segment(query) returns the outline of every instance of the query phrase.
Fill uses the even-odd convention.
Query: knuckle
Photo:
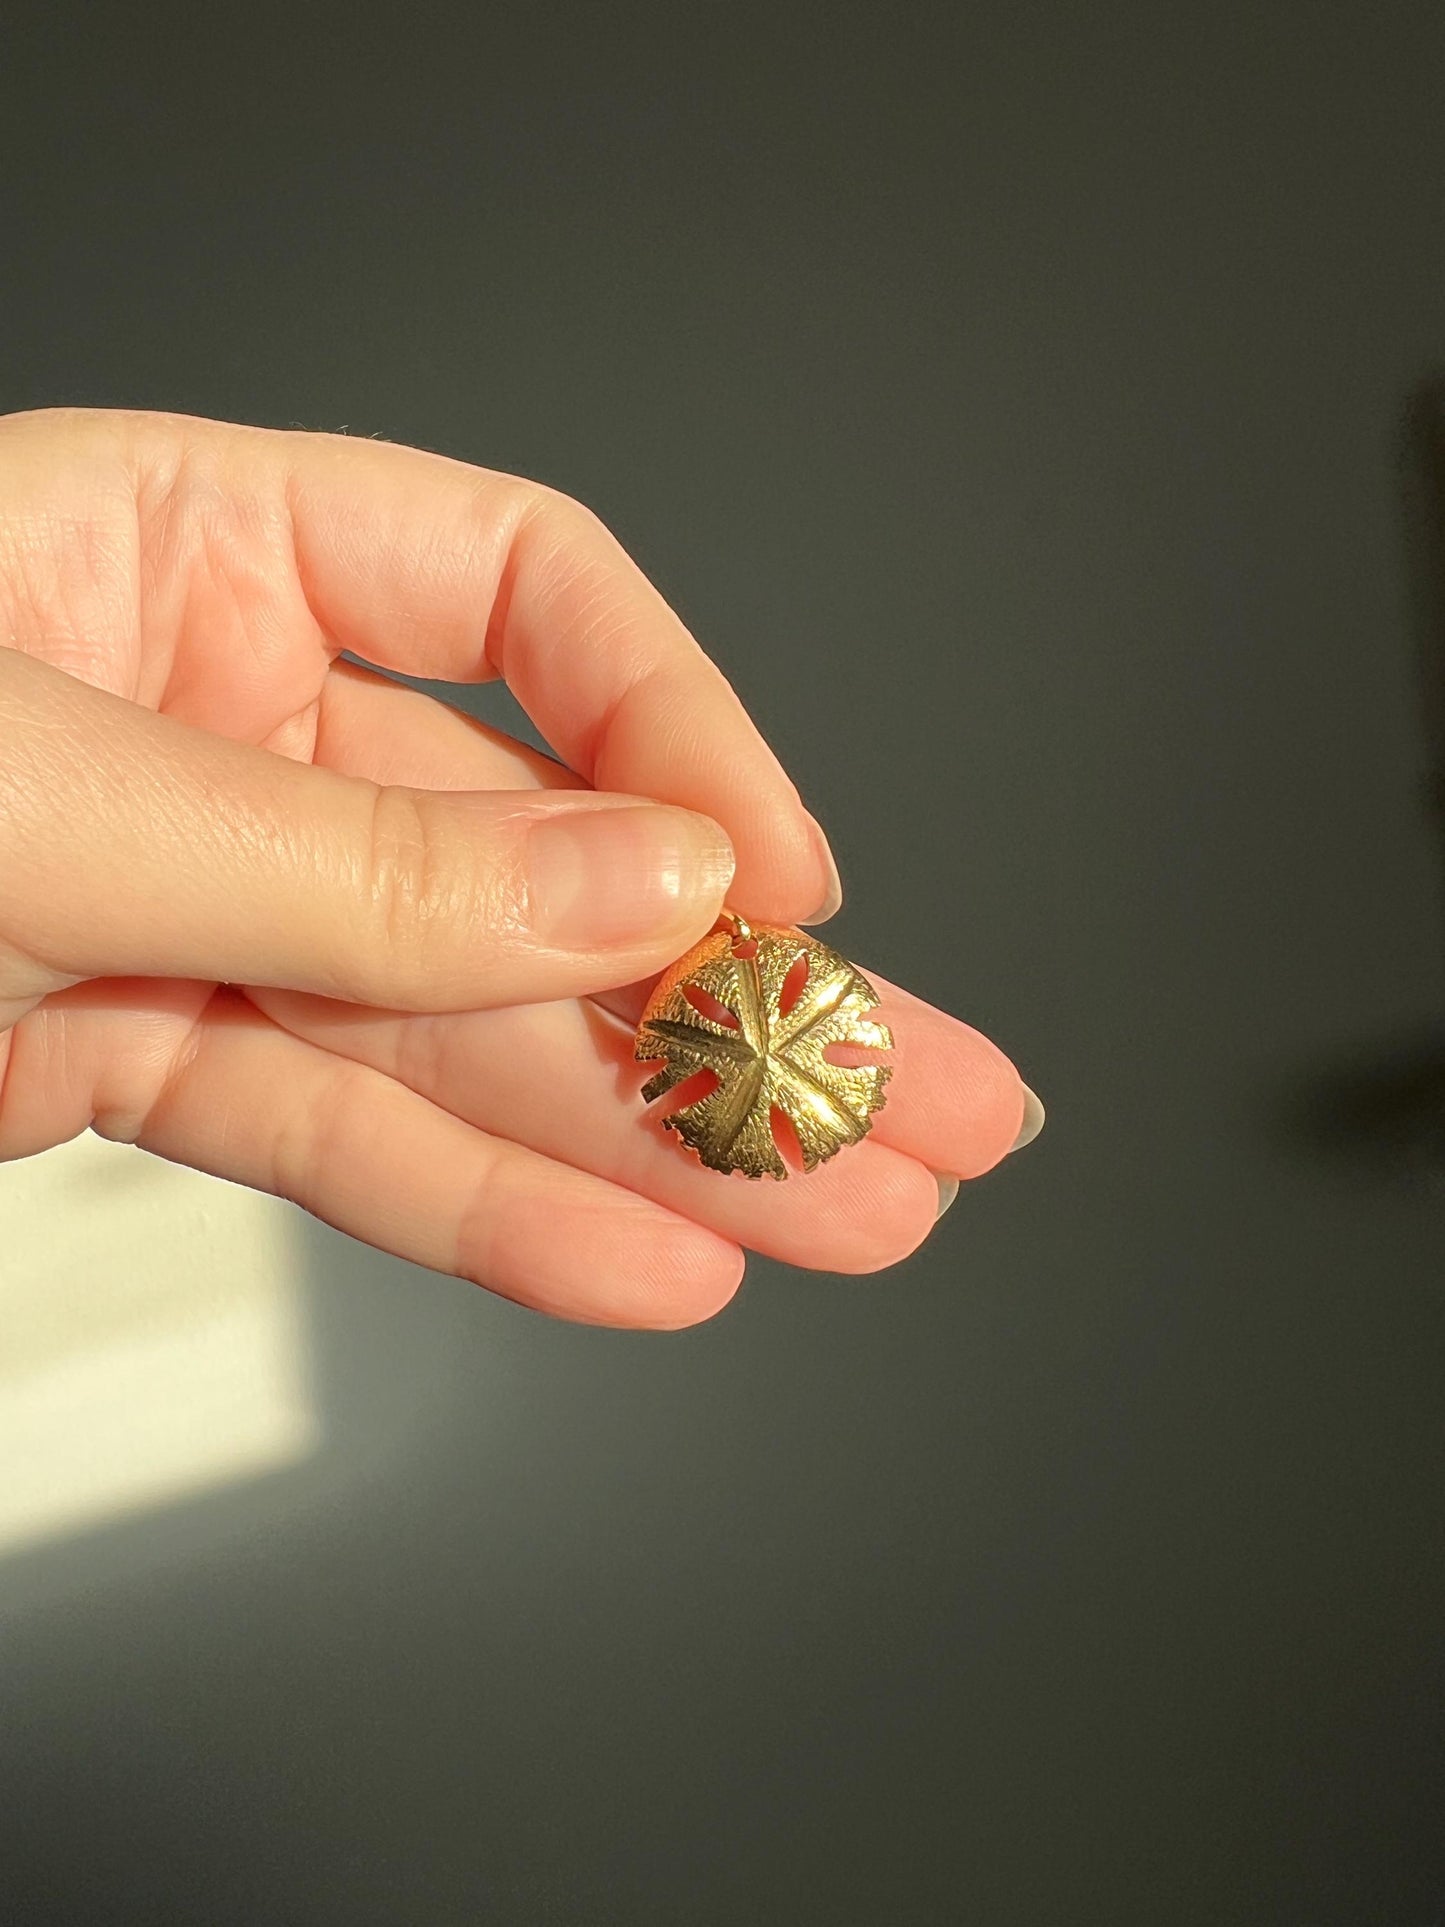
[[[125,1050],[116,1058],[105,1057],[94,1066],[89,1123],[97,1135],[112,1141],[143,1146],[168,1126],[171,1110],[181,1099],[202,1050],[206,1005],[192,1016],[161,1027],[161,1048]]]
[[[1017,1134],[1021,1104],[1019,1073],[1003,1051],[980,1033],[974,1032],[968,1087],[970,1130],[969,1156],[958,1161],[964,1166],[955,1175],[968,1180],[982,1175],[1002,1161],[1010,1152]]]
[[[372,1077],[361,1064],[340,1060],[298,1093],[276,1119],[270,1142],[268,1188],[277,1196],[309,1209],[325,1184],[327,1175],[345,1167],[358,1151],[358,1133],[368,1115]]]
[[[448,891],[446,859],[438,847],[438,829],[416,794],[399,786],[382,786],[374,793],[366,857],[365,895],[379,944],[378,959],[383,982],[410,975],[424,960]]]
[[[626,561],[620,542],[599,514],[581,501],[560,491],[539,488],[525,501],[512,542],[513,556],[525,556],[545,584],[570,583],[575,579],[610,581]]]
[[[533,483],[525,499],[522,519],[548,529],[559,539],[575,541],[585,539],[611,538],[610,532],[601,517],[581,499],[561,490]]]
[[[386,785],[374,795],[369,834],[365,888],[373,935],[368,991],[420,1005],[443,1000],[462,989],[462,976],[476,959],[480,932],[491,938],[526,919],[525,875],[519,852],[509,861],[468,833],[460,816],[448,797]]]
[[[0,1160],[20,1159],[42,1152],[83,1132],[92,1121],[94,1070],[83,1049],[75,1049],[65,1008],[42,1002],[0,1036]]]

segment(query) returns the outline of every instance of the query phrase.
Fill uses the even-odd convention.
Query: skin
[[[800,1266],[861,1273],[897,1263],[926,1237],[955,1181],[980,1175],[1013,1149],[1031,1108],[1013,1065],[981,1034],[879,979],[896,1071],[870,1138],[808,1176],[763,1185],[702,1170],[640,1103],[630,1033],[650,980],[713,924],[723,900],[756,919],[811,924],[838,907],[837,874],[824,837],[722,676],[595,516],[538,485],[406,448],[152,414],[48,410],[0,421],[0,1159],[34,1154],[88,1129],[286,1198],[360,1239],[558,1316],[619,1326],[677,1328],[714,1315],[738,1289],[746,1247]],[[383,669],[463,683],[503,676],[561,759],[559,763],[350,661],[343,649]]]

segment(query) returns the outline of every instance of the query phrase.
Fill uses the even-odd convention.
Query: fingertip
[[[740,1247],[700,1227],[694,1227],[702,1235],[674,1271],[668,1285],[665,1305],[653,1328],[660,1330],[686,1330],[714,1319],[730,1305],[740,1289],[746,1271],[746,1256]]]
[[[983,1033],[868,971],[868,977],[883,999],[877,1015],[893,1032],[893,1073],[886,1106],[878,1121],[878,1133],[889,1147],[918,1159],[943,1176],[967,1181],[987,1173],[1028,1140],[1034,1106],[1013,1062],[1004,1051]]]
[[[624,1263],[617,1263],[602,1322],[633,1330],[680,1331],[702,1324],[718,1316],[735,1298],[745,1273],[745,1254],[737,1244],[703,1226],[651,1206],[651,1227],[645,1248],[633,1249]]]
[[[818,901],[819,907],[811,914],[800,919],[804,924],[816,924],[829,920],[842,908],[843,892],[840,875],[827,837],[821,825],[813,815],[805,812],[813,843],[813,852],[821,889]]]
[[[738,862],[732,901],[750,916],[777,924],[804,926],[824,922],[842,906],[842,887],[827,839],[814,818],[795,801],[785,808],[776,802],[765,810],[753,809],[732,822]]]
[[[706,1321],[721,1311],[736,1293],[743,1275],[744,1257],[736,1242],[639,1193],[509,1144],[485,1193],[487,1216],[473,1218],[465,1245],[464,1274],[482,1286],[567,1322],[629,1330],[678,1330]]]
[[[887,1174],[882,1185],[882,1201],[875,1226],[860,1250],[857,1272],[884,1270],[905,1260],[924,1243],[937,1223],[939,1198],[937,1181],[933,1173],[916,1160],[895,1155],[888,1160]]]
[[[812,1255],[795,1260],[846,1275],[863,1275],[887,1269],[911,1255],[927,1238],[939,1215],[939,1185],[934,1173],[916,1160],[871,1142],[844,1154],[801,1183],[806,1186],[829,1173],[817,1190],[837,1186],[836,1196],[816,1196],[822,1210],[813,1227],[816,1241]]]

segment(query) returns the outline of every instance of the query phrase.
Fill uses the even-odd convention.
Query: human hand
[[[1041,1116],[1003,1053],[965,1026],[880,981],[896,1071],[870,1137],[843,1157],[780,1187],[717,1177],[683,1154],[639,1101],[630,1030],[645,982],[712,926],[723,899],[769,922],[814,922],[837,908],[836,872],[822,834],[720,674],[594,516],[542,487],[401,447],[147,415],[60,410],[0,420],[0,680],[0,1159],[36,1153],[87,1128],[291,1199],[356,1237],[556,1314],[601,1323],[677,1327],[710,1315],[737,1289],[744,1245],[797,1264],[860,1272],[894,1263],[922,1241],[952,1183],[994,1165]],[[344,649],[386,669],[462,683],[503,674],[566,768],[424,696],[338,658]]]

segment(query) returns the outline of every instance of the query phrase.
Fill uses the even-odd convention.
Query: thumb
[[[706,816],[637,798],[584,792],[438,792],[382,787],[202,732],[108,694],[11,649],[0,649],[0,1005],[41,995],[67,981],[94,976],[169,976],[283,987],[399,1009],[441,1010],[553,999],[632,981],[661,969],[712,926],[734,872],[726,834]]]

